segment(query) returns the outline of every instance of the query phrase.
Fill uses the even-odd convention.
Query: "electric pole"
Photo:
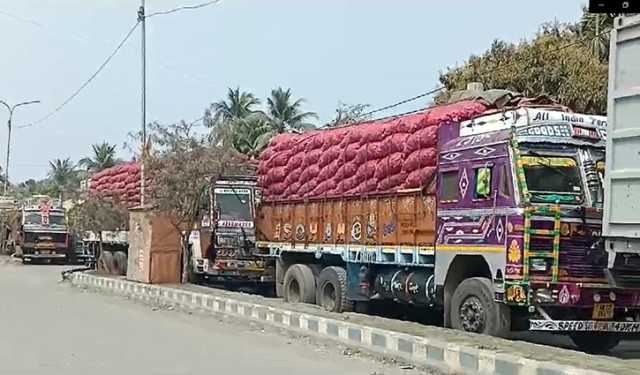
[[[10,151],[11,141],[12,123],[12,119],[13,113],[16,108],[20,106],[39,103],[41,102],[38,100],[22,102],[11,106],[4,101],[0,100],[0,103],[6,107],[9,112],[9,117],[7,123],[8,128],[7,145],[7,149],[6,158],[4,182],[3,191],[3,195],[7,194],[9,175],[9,169]]]
[[[141,164],[140,171],[140,176],[141,180],[140,187],[141,188],[140,195],[140,206],[144,208],[145,198],[145,161],[147,149],[146,118],[146,29],[145,0],[141,0],[141,5],[138,12],[138,21],[141,22],[141,73],[142,77],[141,102],[142,142]]]

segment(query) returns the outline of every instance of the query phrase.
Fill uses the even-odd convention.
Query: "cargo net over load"
[[[433,193],[437,160],[437,150],[438,128],[443,124],[467,120],[486,111],[490,107],[479,101],[463,101],[434,108],[424,112],[383,121],[376,121],[335,129],[315,131],[299,135],[286,134],[275,137],[269,146],[262,154],[259,167],[259,183],[263,191],[263,199],[268,202],[279,202],[296,200],[359,197],[370,195],[392,194],[400,191],[427,188]]]
[[[99,172],[92,176],[89,183],[89,191],[91,196],[95,197],[111,199],[130,208],[135,207],[140,205],[141,176],[140,171],[140,164],[136,162],[131,162],[112,167]],[[148,179],[146,187],[151,182]]]

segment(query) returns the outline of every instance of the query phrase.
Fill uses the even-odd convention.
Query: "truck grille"
[[[574,279],[585,279],[584,282],[595,281],[603,281],[605,277],[604,273],[604,269],[607,265],[606,261],[607,259],[606,254],[602,246],[594,247],[597,240],[595,237],[574,235],[570,237],[561,237],[560,242],[559,277],[560,281],[577,281]],[[537,252],[551,252],[553,248],[553,237],[532,236],[530,243],[530,250]],[[551,276],[551,260],[549,260],[548,272],[532,272],[532,277],[541,276]],[[552,229],[551,223],[543,222],[544,223],[537,222],[535,226],[540,229]]]

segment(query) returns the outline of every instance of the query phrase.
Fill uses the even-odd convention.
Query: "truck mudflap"
[[[559,320],[531,319],[529,331],[565,332],[606,332],[629,333],[640,333],[640,322],[616,321],[577,320]]]

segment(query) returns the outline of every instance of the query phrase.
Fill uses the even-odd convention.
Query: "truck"
[[[413,114],[339,128],[276,136],[261,156],[258,174],[262,197],[256,213],[257,254],[273,262],[277,295],[291,302],[315,303],[329,311],[365,311],[372,301],[391,301],[441,314],[445,327],[502,337],[514,330],[548,331],[568,335],[580,349],[592,353],[609,351],[625,336],[640,331],[640,288],[610,284],[607,278],[607,255],[602,238],[603,205],[607,205],[603,188],[607,117],[579,114],[543,98],[529,99],[499,90],[471,91],[456,95],[454,101]],[[638,280],[640,267],[628,265],[625,276]],[[629,203],[629,216],[636,204]]]
[[[75,255],[70,234],[66,224],[65,211],[60,200],[44,195],[36,195],[21,201],[19,208],[20,214],[10,236],[10,244],[13,248],[17,256],[21,257],[24,263],[40,261],[72,261]]]
[[[255,255],[256,238],[255,215],[259,197],[255,175],[226,175],[216,179],[211,185],[207,211],[199,228],[192,232],[190,240],[192,248],[194,273],[199,283],[218,284],[230,289],[238,289],[249,288],[269,295],[273,294],[274,267],[267,264],[274,261]]]
[[[640,191],[640,107],[640,15],[624,15],[615,19],[610,41],[609,79],[608,92],[608,129],[606,145],[606,173],[601,177],[604,181],[604,201],[603,236],[607,253],[607,265],[606,274],[609,284],[619,288],[640,288],[640,280],[637,275],[637,270],[640,266],[640,217],[639,213]],[[639,328],[635,325],[626,325],[627,330],[637,332]]]

